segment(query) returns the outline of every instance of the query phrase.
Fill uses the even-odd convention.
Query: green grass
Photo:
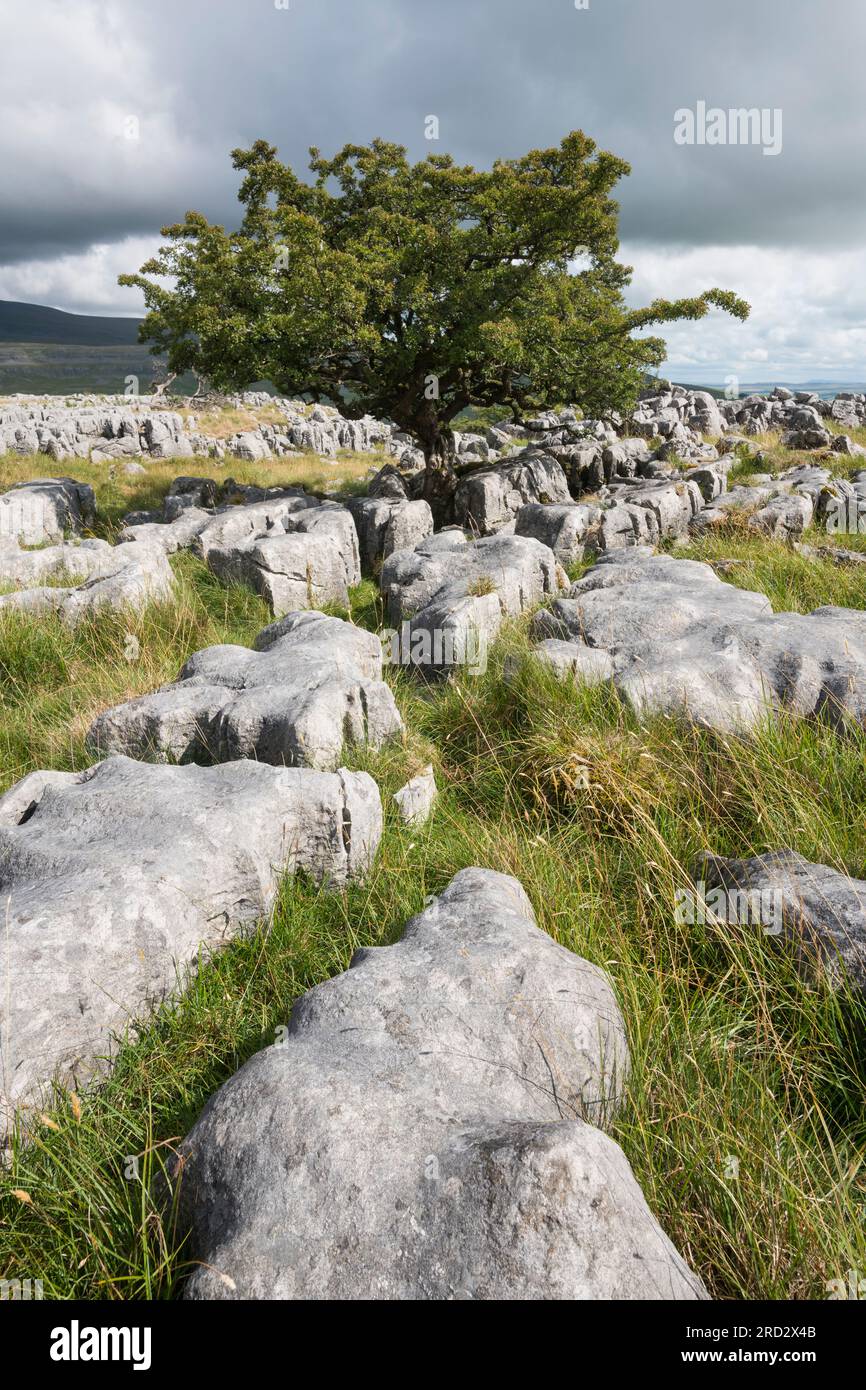
[[[18,611],[0,612],[0,791],[36,767],[54,767],[71,770],[89,765],[92,760],[84,750],[84,734],[100,710],[174,679],[186,658],[201,647],[229,641],[248,645],[270,618],[266,603],[245,586],[225,587],[190,553],[182,553],[170,559],[176,578],[176,591],[171,601],[151,604],[140,612],[106,612],[87,617],[73,632],[55,615],[35,617]]]
[[[862,608],[866,599],[866,577],[859,567],[840,567],[828,559],[800,554],[781,541],[755,538],[735,517],[730,524],[686,545],[666,543],[661,547],[681,558],[695,559],[724,566],[722,578],[740,588],[763,592],[771,599],[774,609],[808,613],[821,606],[833,604],[845,607]],[[804,543],[812,546],[866,550],[865,536],[830,536],[816,529],[804,533]]]
[[[208,477],[221,482],[230,477],[239,483],[278,487],[301,486],[313,492],[338,496],[361,489],[367,476],[387,462],[384,452],[374,451],[358,454],[345,450],[335,459],[324,459],[314,454],[305,454],[289,459],[251,462],[230,457],[221,460],[201,457],[145,461],[145,473],[129,476],[123,473],[123,461],[110,464],[93,463],[88,460],[69,460],[57,465],[44,455],[0,455],[0,493],[16,483],[49,476],[74,476],[77,481],[94,486],[99,502],[98,523],[92,534],[114,540],[126,513],[133,511],[159,509],[172,481],[179,476]]]
[[[622,1006],[633,1056],[632,1082],[614,1130],[661,1225],[719,1298],[824,1297],[825,1281],[866,1265],[864,1083],[866,1051],[863,1004],[802,980],[779,945],[745,928],[678,925],[673,904],[698,851],[744,855],[784,846],[862,877],[866,859],[866,734],[782,719],[742,741],[702,733],[665,718],[639,722],[605,689],[587,691],[561,682],[532,659],[523,619],[507,629],[484,676],[427,687],[392,678],[410,735],[381,755],[349,754],[349,765],[370,769],[381,783],[387,828],[368,882],[329,896],[304,881],[284,882],[271,929],[234,942],[201,969],[176,1006],[164,1009],[122,1047],[110,1077],[78,1098],[59,1091],[30,1146],[18,1145],[0,1181],[0,1277],[42,1278],[47,1297],[162,1298],[176,1294],[193,1255],[151,1195],[151,1180],[214,1090],[253,1052],[273,1040],[300,993],[346,967],[356,946],[393,942],[407,920],[463,866],[482,864],[520,877],[545,931],[610,972]],[[223,590],[189,555],[177,560],[178,596],[134,619],[106,617],[66,634],[46,619],[17,620],[1,634],[0,744],[9,781],[31,766],[78,766],[84,757],[80,737],[98,707],[172,677],[189,651],[216,640],[248,642],[268,618],[257,598],[242,589]],[[807,610],[823,602],[863,604],[854,573],[740,533],[708,537],[679,552],[703,559],[740,558],[731,580],[766,591],[776,606]],[[421,830],[401,827],[392,811],[392,791],[430,761],[441,790],[432,821]],[[368,627],[381,623],[381,604],[370,580],[351,595],[351,616]],[[127,629],[140,638],[141,666],[122,657]]]
[[[782,446],[780,433],[773,431],[751,437],[750,446],[740,445],[735,451],[736,460],[728,475],[728,487],[747,482],[755,473],[765,473],[775,477],[781,472],[803,464],[814,465],[830,468],[835,476],[847,477],[866,468],[866,459],[845,457],[825,449],[810,451],[794,451]],[[832,421],[824,421],[831,435],[847,434],[854,442],[866,447],[866,428],[846,429]],[[733,427],[730,433],[737,432]]]

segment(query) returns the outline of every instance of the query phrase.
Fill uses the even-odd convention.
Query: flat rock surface
[[[367,774],[274,768],[245,760],[214,768],[153,766],[116,756],[81,773],[33,773],[0,799],[0,879],[5,915],[0,1129],[9,1121],[10,1111],[54,1077],[85,1079],[113,1049],[113,1037],[177,987],[195,966],[200,950],[210,951],[268,915],[281,873],[302,869],[326,883],[340,885],[366,871],[381,834],[381,806],[377,786]]]
[[[308,992],[294,1008],[287,1038],[252,1058],[211,1100],[182,1147],[181,1201],[197,1262],[186,1293],[191,1298],[488,1299],[700,1298],[705,1291],[654,1221],[621,1149],[595,1126],[613,1104],[628,1057],[620,1013],[605,973],[561,947],[536,927],[528,899],[516,880],[484,869],[466,869],[420,916],[410,920],[398,945],[358,951],[348,972]]]

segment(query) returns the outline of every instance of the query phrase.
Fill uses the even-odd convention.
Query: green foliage
[[[559,146],[496,162],[489,172],[457,165],[449,155],[433,155],[412,166],[402,147],[377,139],[369,146],[348,145],[330,160],[311,149],[312,183],[301,181],[264,140],[233,154],[234,166],[245,173],[239,195],[245,213],[238,231],[228,232],[194,211],[163,232],[167,242],[137,275],[120,276],[121,283],[142,288],[149,311],[140,333],[168,357],[171,371],[192,370],[226,391],[266,378],[286,393],[338,399],[346,413],[387,415],[418,438],[428,455],[449,453],[450,421],[468,407],[507,407],[516,415],[568,400],[590,414],[631,406],[649,369],[666,355],[663,339],[633,334],[672,320],[701,318],[714,306],[744,319],[749,307],[731,293],[714,288],[700,295],[628,311],[622,298],[632,270],[617,262],[617,206],[610,193],[630,167],[580,132],[571,132]]]

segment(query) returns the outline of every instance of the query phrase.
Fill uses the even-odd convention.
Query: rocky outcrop
[[[724,731],[741,731],[761,722],[774,707],[801,717],[820,717],[836,724],[848,717],[866,724],[866,612],[825,606],[808,615],[773,612],[767,597],[724,583],[710,566],[638,549],[602,556],[592,570],[534,620],[536,638],[575,639],[612,657],[616,689],[640,713],[684,713],[694,722]]]
[[[126,1028],[184,981],[201,956],[268,916],[281,873],[302,870],[327,884],[342,885],[367,870],[381,834],[381,806],[376,785],[366,774],[275,768],[244,760],[213,768],[152,766],[117,756],[80,773],[33,773],[0,799],[0,877],[5,911],[3,1016],[3,1089],[0,1118],[8,1126],[13,1110],[53,1078],[83,1080],[100,1066]]]
[[[0,452],[43,453],[54,459],[85,458],[108,465],[142,455],[157,459],[197,456],[262,460],[310,452],[332,458],[342,450],[364,453],[384,451],[399,458],[410,445],[388,423],[366,416],[356,420],[347,419],[334,407],[256,393],[245,393],[228,401],[237,410],[250,412],[255,423],[226,437],[219,433],[207,434],[207,420],[188,410],[167,409],[159,397],[98,396],[64,399],[62,404],[50,397],[16,398],[0,401]],[[258,422],[254,412],[267,407],[268,421]],[[207,415],[208,403],[202,400],[199,407]]]
[[[252,415],[248,426],[225,438],[221,432],[207,433],[209,403],[204,399],[170,410],[159,396],[84,396],[60,403],[50,397],[8,398],[0,402],[0,452],[42,453],[55,461],[89,457],[93,462],[127,466],[134,458],[233,457],[255,461],[311,453],[333,459],[341,451],[384,453],[397,461],[399,473],[412,477],[424,463],[416,441],[385,420],[346,418],[334,407],[252,392],[221,401]],[[862,450],[846,433],[866,426],[866,394],[845,392],[826,402],[814,393],[778,388],[768,396],[751,396],[735,400],[717,399],[709,392],[660,383],[643,394],[629,418],[610,412],[605,419],[585,419],[571,406],[519,422],[505,419],[482,432],[454,432],[458,462],[491,464],[528,439],[532,448],[556,456],[566,471],[573,495],[594,490],[613,476],[649,476],[642,471],[651,461],[673,455],[697,465],[714,456],[709,440],[734,433],[748,439],[769,430],[778,431],[793,448],[829,448],[852,454]],[[496,512],[496,498],[477,495],[469,506]],[[255,416],[266,407],[267,421]]]
[[[692,481],[642,480],[616,480],[607,487],[606,495],[616,506],[641,507],[650,514],[642,530],[652,544],[661,539],[685,536],[703,507],[703,497],[696,483]]]
[[[382,680],[382,652],[379,637],[338,619],[313,612],[291,613],[259,634],[252,650],[237,646],[215,646],[195,653],[185,664],[176,683],[105,711],[92,723],[86,741],[96,757],[121,752],[133,757],[176,761],[223,762],[250,757],[267,764],[331,769],[337,766],[345,746],[368,746],[375,749],[402,735],[403,725],[390,690]]]
[[[177,479],[165,502],[163,522],[132,516],[122,534],[126,540],[143,540],[168,554],[188,546],[226,583],[246,583],[263,597],[277,616],[301,608],[315,608],[331,602],[347,606],[349,589],[361,581],[361,567],[358,535],[351,511],[333,501],[316,498],[297,488],[279,489],[245,488],[237,491],[237,504],[225,501],[230,495],[224,488],[217,492],[212,480]],[[201,504],[222,499],[222,504],[209,511]]]
[[[429,672],[445,672],[463,664],[474,670],[483,669],[488,645],[495,638],[505,617],[519,615],[557,593],[567,581],[550,548],[533,539],[514,536],[495,536],[469,542],[461,530],[445,530],[423,542],[412,551],[395,552],[383,564],[380,583],[389,621],[399,630],[401,658],[414,667]]]
[[[751,898],[757,895],[763,905],[769,903],[778,928],[769,933],[792,946],[802,969],[810,977],[818,976],[827,980],[833,988],[866,992],[866,881],[854,879],[823,864],[811,863],[792,850],[778,850],[747,859],[730,859],[708,853],[700,857],[694,876],[709,889],[723,889],[728,898]],[[743,920],[745,913],[730,911],[724,920]]]
[[[607,976],[540,932],[519,882],[484,869],[462,871],[423,914],[409,922],[397,946],[357,952],[348,971],[307,993],[294,1008],[285,1040],[257,1055],[215,1095],[181,1147],[180,1198],[196,1261],[185,1295],[195,1299],[700,1299],[706,1293],[656,1223],[620,1148],[597,1127],[613,1107],[628,1060],[623,1025]]]

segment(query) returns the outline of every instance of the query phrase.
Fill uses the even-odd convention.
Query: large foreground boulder
[[[400,628],[400,658],[421,670],[444,672],[462,664],[478,670],[505,617],[515,616],[545,601],[568,582],[549,547],[529,537],[495,536],[469,542],[460,530],[445,530],[423,542],[412,551],[395,552],[383,564],[380,583],[389,620]]]
[[[723,889],[729,906],[735,898],[738,908],[745,894],[747,909],[756,894],[774,924],[773,933],[792,945],[802,969],[808,976],[821,975],[836,989],[846,986],[866,994],[866,881],[851,878],[823,864],[812,863],[790,849],[767,852],[749,859],[732,859],[705,853],[699,861],[694,876],[709,889]],[[722,920],[742,921],[744,912],[730,912]]]
[[[349,971],[307,993],[294,1008],[286,1039],[256,1056],[216,1094],[183,1144],[177,1177],[196,1262],[186,1296],[199,1299],[560,1299],[699,1298],[705,1293],[655,1221],[620,1148],[597,1127],[613,1107],[628,1060],[623,1024],[605,973],[561,947],[536,927],[529,900],[516,880],[482,869],[466,869],[423,914],[409,922],[397,946],[357,951]]]
[[[309,611],[292,613],[265,629],[255,640],[255,650],[231,645],[214,646],[195,653],[184,665],[176,682],[155,692],[104,711],[91,726],[87,736],[88,747],[97,756],[118,753],[161,760],[222,762],[248,757],[271,764],[332,769],[339,763],[344,746],[367,745],[375,750],[404,731],[390,688],[382,681],[382,649],[378,636],[333,617]]]
[[[93,523],[95,516],[95,504],[92,487],[64,477],[40,479],[17,484],[0,496],[0,539],[12,539],[26,545],[39,545],[59,542],[71,534],[77,534]]]
[[[610,654],[617,690],[640,713],[686,713],[694,722],[729,733],[752,728],[775,708],[803,717],[819,716],[837,724],[847,717],[866,723],[866,611],[823,606],[807,616],[788,612],[774,614],[766,596],[724,583],[709,565],[655,554],[644,547],[602,556],[592,570],[536,619],[533,630],[539,639],[572,639]]]
[[[117,756],[80,773],[32,773],[0,799],[0,885],[4,906],[3,990],[0,994],[3,1053],[0,1132],[9,1124],[14,1107],[31,1099],[52,1076],[83,1081],[113,1049],[115,1036],[178,986],[195,966],[201,950],[210,951],[268,915],[281,873],[302,870],[329,884],[341,885],[366,871],[381,834],[381,806],[377,786],[367,774],[274,768],[244,760],[215,768],[150,766]]]

